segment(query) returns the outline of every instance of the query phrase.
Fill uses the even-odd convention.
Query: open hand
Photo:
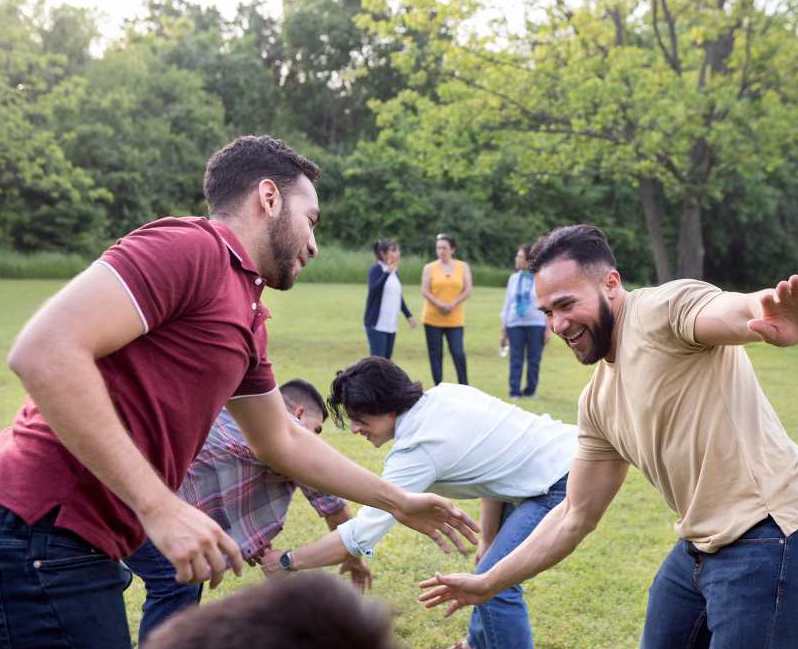
[[[462,539],[464,537],[473,544],[477,544],[479,528],[478,524],[462,511],[453,505],[450,501],[435,494],[427,493],[405,493],[405,499],[400,509],[392,513],[399,522],[428,536],[446,553],[452,552],[452,543],[463,554],[468,554],[468,550]]]
[[[751,320],[747,323],[750,330],[760,336],[763,341],[780,347],[798,344],[798,275],[792,275],[788,280],[779,282],[775,289],[764,294],[761,298],[762,314],[761,318]]]
[[[433,577],[419,583],[419,587],[424,591],[417,599],[427,608],[432,608],[446,602],[450,602],[445,615],[448,617],[461,608],[465,606],[483,603],[494,597],[488,586],[485,575],[478,575],[462,573],[455,573],[447,575],[437,574]]]
[[[150,539],[176,569],[176,580],[181,583],[198,583],[210,579],[210,587],[215,588],[222,580],[229,563],[236,575],[240,575],[243,568],[243,558],[236,542],[222,530],[218,524],[201,511],[173,495],[153,511],[138,515],[145,531]]]
[[[371,588],[373,577],[368,565],[362,557],[358,557],[350,556],[342,562],[339,571],[343,575],[348,573],[352,582],[361,593],[364,593]]]

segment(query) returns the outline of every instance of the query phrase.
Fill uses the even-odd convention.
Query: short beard
[[[601,294],[599,297],[599,318],[598,323],[592,327],[587,327],[587,332],[590,336],[593,344],[585,355],[583,356],[575,352],[576,357],[582,364],[591,365],[605,358],[608,354],[610,350],[612,341],[612,336],[615,324],[615,318],[610,308],[608,300]]]
[[[271,249],[273,261],[275,265],[275,275],[269,283],[270,288],[281,290],[287,290],[293,287],[295,279],[293,270],[296,259],[296,253],[292,247],[293,239],[291,229],[291,218],[284,203],[274,224],[271,234]]]

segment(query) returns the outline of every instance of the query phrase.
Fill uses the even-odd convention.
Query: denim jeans
[[[484,604],[474,607],[469,625],[468,642],[473,649],[533,649],[532,631],[521,585],[516,585],[500,593]],[[506,504],[503,511],[501,526],[493,542],[479,563],[475,572],[481,574],[487,571],[524,541],[546,515],[565,498],[567,475],[551,487],[547,494],[524,500],[517,506]]]
[[[520,326],[506,328],[509,341],[509,388],[510,396],[533,396],[537,388],[540,364],[545,335],[545,326]],[[521,377],[525,359],[527,366],[526,387],[521,391]]]
[[[369,352],[371,356],[377,356],[390,359],[392,356],[396,334],[379,331],[372,327],[365,327],[369,346]]]
[[[146,598],[142,608],[143,614],[139,628],[139,646],[143,645],[144,641],[154,628],[161,624],[168,618],[181,610],[199,603],[202,591],[202,584],[182,584],[175,581],[176,571],[172,564],[149,540],[133,554],[124,561],[132,571],[143,580],[146,590]]]
[[[131,645],[122,592],[130,582],[130,573],[123,565],[96,550],[77,536],[65,530],[54,528],[55,511],[30,526],[8,509],[0,507],[0,649],[130,649]]]
[[[647,615],[641,645],[642,649],[793,649],[798,648],[798,532],[786,538],[771,517],[767,518],[752,528],[736,541],[713,554],[701,553],[689,542],[680,540],[663,563],[650,588]]]
[[[456,371],[458,383],[468,385],[465,353],[464,348],[464,327],[438,327],[424,324],[425,332],[432,377],[436,386],[442,381],[442,367],[443,335],[447,338],[447,343]]]

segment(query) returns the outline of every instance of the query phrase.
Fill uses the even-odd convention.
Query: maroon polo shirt
[[[118,414],[136,444],[170,488],[177,489],[194,457],[198,454],[216,415],[230,398],[271,392],[277,386],[266,353],[265,309],[259,300],[265,283],[233,232],[220,221],[194,217],[160,219],[135,230],[106,251],[99,261],[126,289],[142,321],[144,335],[97,362]],[[61,507],[55,525],[70,530],[115,559],[129,555],[143,542],[144,532],[135,514],[67,451],[45,421],[34,402],[28,398],[9,429],[0,436],[0,503],[31,524],[57,506]]]

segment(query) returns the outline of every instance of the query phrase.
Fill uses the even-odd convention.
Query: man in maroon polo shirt
[[[449,538],[462,548],[458,530],[473,540],[472,522],[445,500],[428,494],[407,494],[351,462],[287,417],[266,353],[265,309],[259,301],[263,288],[289,289],[304,265],[317,254],[314,230],[320,216],[314,184],[319,168],[274,138],[249,136],[237,139],[210,157],[203,186],[212,218],[167,218],[152,222],[126,236],[57,294],[24,326],[8,358],[30,395],[0,445],[0,649],[75,647],[113,649],[130,646],[122,593],[127,576],[116,560],[133,552],[147,536],[175,566],[178,580],[218,584],[228,564],[239,574],[243,562],[238,547],[215,522],[174,494],[216,415],[225,403],[237,420],[255,454],[278,471],[319,489],[390,511],[400,521],[431,536],[443,548]]]

